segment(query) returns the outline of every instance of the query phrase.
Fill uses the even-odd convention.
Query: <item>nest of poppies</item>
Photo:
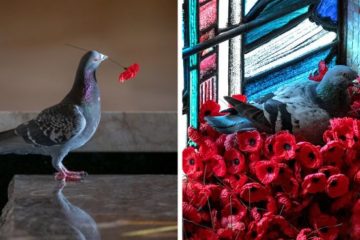
[[[197,147],[189,147],[183,150],[183,170],[186,176],[183,182],[183,215],[184,239],[245,239],[282,239],[311,240],[360,239],[360,202],[359,198],[360,168],[360,121],[350,118],[339,118],[330,120],[330,128],[323,134],[324,146],[317,146],[309,142],[299,141],[287,131],[282,131],[272,135],[261,134],[257,131],[241,132],[229,135],[220,134],[203,122],[199,130],[188,128],[189,138],[196,143]]]

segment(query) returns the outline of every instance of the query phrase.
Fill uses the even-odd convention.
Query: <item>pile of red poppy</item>
[[[274,135],[266,135],[255,131],[241,132],[230,135],[220,134],[202,121],[199,131],[189,127],[188,136],[196,143],[197,147],[189,147],[183,150],[183,170],[186,175],[183,184],[183,215],[184,239],[214,239],[261,240],[282,239],[311,240],[360,239],[360,202],[359,198],[360,174],[360,121],[350,118],[331,119],[329,128],[323,135],[325,146],[317,146],[309,142],[298,142],[293,135],[285,131],[279,132]],[[207,104],[207,114],[218,115],[220,107],[214,101]]]

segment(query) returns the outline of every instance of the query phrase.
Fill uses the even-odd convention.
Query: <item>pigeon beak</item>
[[[107,57],[109,56],[103,55],[105,54],[100,54],[100,60],[101,62],[109,58]]]

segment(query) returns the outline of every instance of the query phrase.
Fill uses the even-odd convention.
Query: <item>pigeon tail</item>
[[[8,154],[12,153],[17,154],[27,154],[31,153],[31,149],[29,148],[29,144],[26,143],[23,139],[23,138],[16,135],[15,129],[11,129],[6,131],[0,132],[0,155]]]
[[[205,117],[205,119],[209,125],[221,133],[230,134],[241,131],[246,131],[255,130],[255,128],[251,122],[247,119],[243,117],[236,115],[227,115],[225,116],[215,116],[211,117],[209,116]]]

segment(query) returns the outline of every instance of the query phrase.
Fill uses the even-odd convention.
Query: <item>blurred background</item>
[[[38,111],[61,100],[71,87],[79,60],[84,53],[78,50],[64,46],[68,43],[84,48],[97,50],[115,59],[123,65],[127,66],[135,62],[140,65],[141,70],[137,78],[124,84],[118,84],[118,76],[122,69],[108,61],[104,62],[97,73],[102,95],[103,111],[176,111],[177,79],[177,64],[176,60],[177,38],[177,1],[163,0],[134,0],[130,1],[108,0],[58,0],[54,1],[40,0],[25,1],[21,0],[7,1],[2,0],[0,10],[0,110],[33,111]]]

